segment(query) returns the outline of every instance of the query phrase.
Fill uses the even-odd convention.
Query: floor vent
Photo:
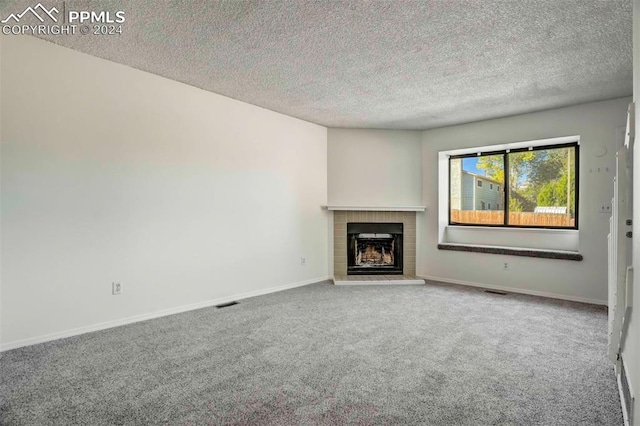
[[[495,290],[484,290],[484,292],[494,294],[501,295],[505,295],[508,293],[504,292]]]
[[[223,308],[239,304],[239,303],[240,302],[234,301],[231,302],[218,305],[216,305],[216,308]]]
[[[625,425],[631,426],[633,423],[633,413],[634,397],[630,388],[626,369],[624,359],[621,359],[621,366],[619,378],[619,385],[621,397],[622,402],[623,414]]]

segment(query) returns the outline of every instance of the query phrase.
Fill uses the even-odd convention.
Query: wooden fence
[[[509,215],[509,225],[532,226],[565,227],[574,227],[574,221],[569,214],[540,213],[526,212],[511,212]],[[451,210],[451,222],[471,224],[504,224],[504,212],[496,210]]]

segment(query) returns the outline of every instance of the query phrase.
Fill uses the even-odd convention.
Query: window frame
[[[448,156],[448,204],[447,209],[448,213],[448,226],[486,227],[491,228],[539,229],[564,230],[579,230],[579,169],[580,164],[579,153],[579,140],[574,142],[529,146],[519,148],[487,151],[486,152],[480,151],[473,153]],[[508,223],[509,219],[509,165],[509,154],[521,152],[566,148],[571,148],[572,146],[575,150],[575,161],[573,166],[575,171],[575,177],[574,181],[575,189],[575,209],[574,226],[532,226],[512,225]],[[451,221],[451,160],[458,159],[478,157],[493,155],[503,155],[504,179],[502,185],[505,189],[503,208],[504,216],[504,224],[482,224],[460,223]]]

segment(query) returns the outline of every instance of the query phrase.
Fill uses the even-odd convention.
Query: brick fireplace
[[[355,273],[353,267],[348,270],[348,251],[353,249],[353,241],[350,249],[347,232],[348,224],[392,224],[401,225],[402,233],[402,245],[401,250],[395,250],[403,255],[400,263],[402,272],[394,271],[394,274],[400,273],[413,276],[416,272],[416,212],[412,211],[362,211],[354,210],[342,211],[334,210],[334,276],[344,276]],[[380,253],[381,256],[389,256],[387,249],[387,253]],[[367,225],[361,230],[368,231]],[[376,238],[381,236],[377,233]],[[384,273],[380,271],[375,273]]]

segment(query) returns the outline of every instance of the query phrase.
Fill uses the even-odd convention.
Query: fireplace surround
[[[415,276],[416,272],[416,211],[396,211],[384,210],[376,211],[368,210],[366,211],[355,208],[352,210],[337,210],[333,211],[333,252],[334,276],[342,276],[346,277],[348,274],[348,258],[347,253],[348,249],[347,228],[348,223],[389,223],[402,224],[402,263],[403,275]],[[389,273],[388,275],[400,276],[400,275]],[[350,275],[357,278],[360,275]],[[378,276],[384,277],[381,273]]]

